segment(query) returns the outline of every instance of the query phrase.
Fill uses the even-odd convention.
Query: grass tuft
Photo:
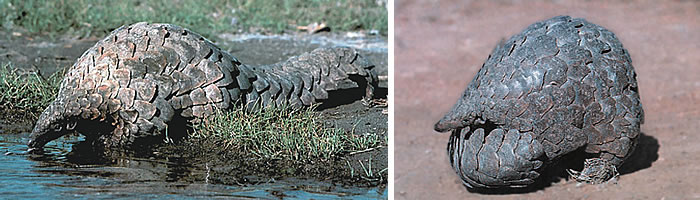
[[[10,112],[14,114],[21,114],[20,118],[33,120],[37,119],[40,114],[54,99],[58,92],[60,83],[63,73],[59,71],[47,78],[43,78],[39,74],[32,72],[23,72],[15,68],[12,68],[10,63],[0,65],[0,95],[0,109],[4,112]]]
[[[225,148],[245,153],[250,153],[262,159],[280,159],[304,162],[319,160],[330,160],[347,153],[364,150],[382,145],[382,141],[375,133],[368,136],[360,136],[335,128],[330,128],[322,125],[319,113],[314,112],[312,108],[295,109],[284,107],[277,107],[271,106],[257,111],[249,112],[242,109],[237,109],[230,111],[219,111],[203,123],[195,124],[194,131],[190,136],[194,138],[212,138],[226,143]]]

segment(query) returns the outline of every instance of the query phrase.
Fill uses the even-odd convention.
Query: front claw
[[[617,180],[618,176],[620,175],[615,166],[607,161],[601,158],[591,158],[585,160],[583,170],[580,172],[571,169],[567,169],[567,171],[572,178],[578,182],[581,183],[597,184],[606,183],[612,180]]]

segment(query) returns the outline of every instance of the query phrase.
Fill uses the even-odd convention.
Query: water
[[[32,155],[26,153],[27,134],[5,134],[0,134],[0,189],[0,198],[15,199],[112,199],[116,198],[165,199],[198,198],[275,199],[387,199],[387,189],[350,187],[321,182],[299,179],[277,180],[263,184],[234,186],[208,183],[208,172],[196,169],[182,170],[188,166],[179,166],[170,161],[127,158],[111,164],[99,164],[104,162],[97,160],[84,160],[79,156],[71,156],[72,145],[83,139],[75,137],[58,139],[47,144],[45,155]],[[204,181],[183,181],[181,176],[195,176],[206,177]]]
[[[235,35],[231,34],[221,34],[219,37],[226,40],[243,44],[247,44],[264,41],[275,42],[281,41],[287,43],[292,43],[298,46],[313,46],[317,47],[321,46],[326,47],[331,47],[338,46],[349,47],[360,50],[369,52],[386,53],[388,52],[388,44],[385,37],[377,36],[350,36],[350,34],[342,35],[337,35],[333,34],[329,35],[271,35],[249,34],[239,34]]]

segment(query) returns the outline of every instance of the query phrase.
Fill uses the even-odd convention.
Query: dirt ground
[[[700,126],[700,36],[700,1],[576,1],[572,0],[550,1],[412,1],[396,0],[395,5],[395,138],[395,199],[481,199],[485,198],[508,199],[700,199],[700,185],[695,181],[700,180],[700,137],[696,132]],[[615,33],[631,55],[637,74],[646,120],[642,127],[643,135],[633,157],[621,168],[622,173],[617,184],[576,186],[575,181],[562,178],[563,169],[558,168],[545,180],[546,184],[533,188],[504,194],[485,194],[467,191],[450,166],[445,150],[449,134],[440,134],[432,130],[433,124],[443,116],[452,106],[499,40],[512,36],[531,24],[558,15],[567,15],[584,18],[609,29]]]

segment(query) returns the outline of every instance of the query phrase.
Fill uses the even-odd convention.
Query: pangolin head
[[[65,118],[62,111],[61,113],[57,107],[62,106],[59,102],[54,102],[48,106],[40,116],[36,123],[34,128],[31,133],[29,142],[28,143],[29,151],[41,150],[45,144],[64,135],[68,133],[75,128],[76,122],[68,122]]]

